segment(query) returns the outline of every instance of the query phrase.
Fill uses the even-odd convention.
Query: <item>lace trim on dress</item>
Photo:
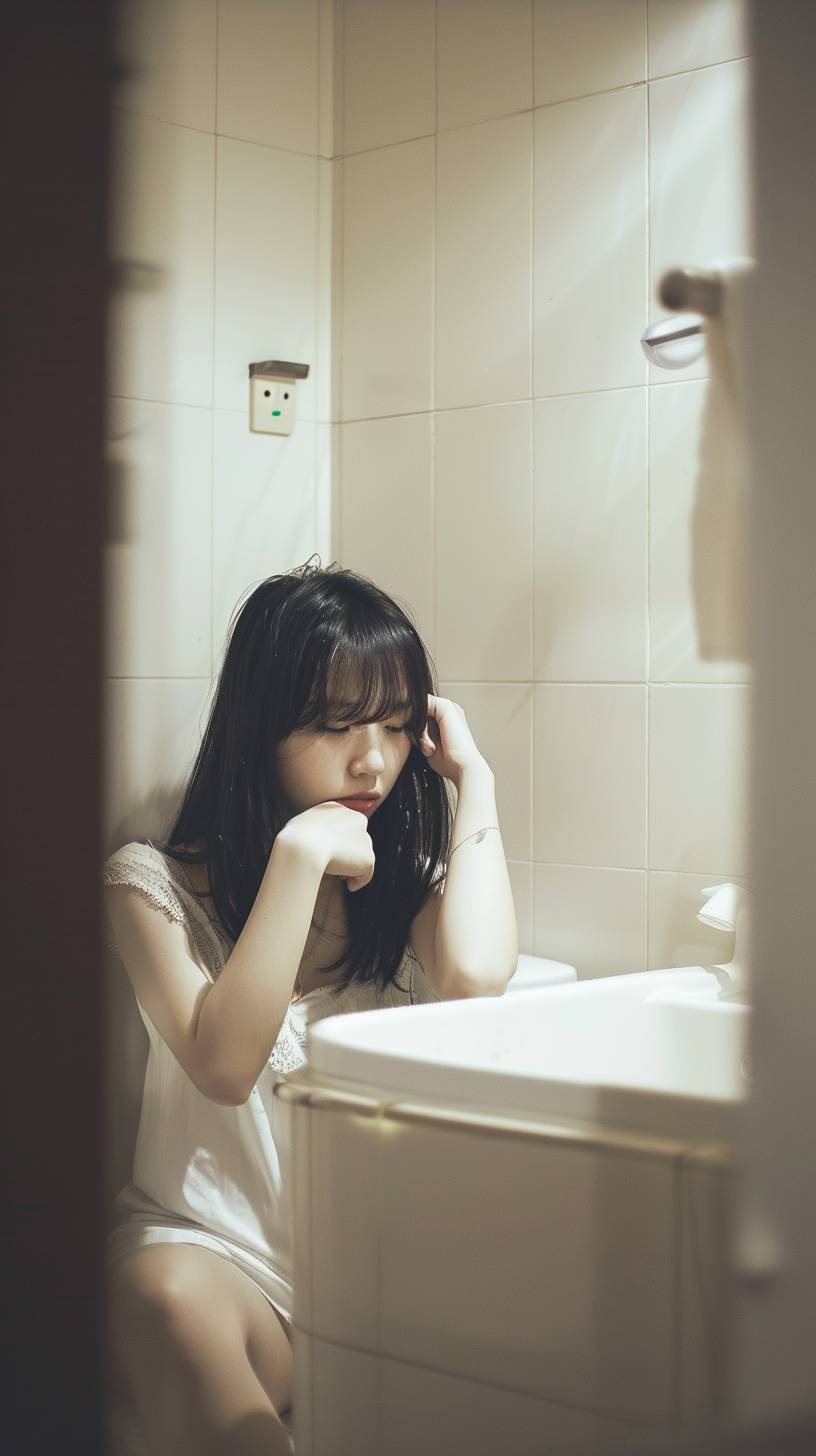
[[[167,868],[153,860],[149,850],[142,855],[136,850],[124,850],[111,857],[105,864],[102,877],[104,885],[125,885],[134,890],[152,907],[161,911],[170,922],[180,924],[185,928],[201,958],[213,974],[211,967],[212,953],[205,930],[187,912],[178,895]],[[107,947],[121,960],[120,953],[106,915],[104,922],[104,936]]]

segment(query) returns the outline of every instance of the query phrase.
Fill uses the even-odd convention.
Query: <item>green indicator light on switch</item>
[[[275,416],[280,416],[281,412],[281,411],[276,409],[272,411],[272,415]]]

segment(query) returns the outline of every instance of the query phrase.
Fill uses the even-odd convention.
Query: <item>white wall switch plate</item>
[[[291,435],[295,420],[295,380],[268,378],[260,375],[250,377],[250,432],[283,435]]]

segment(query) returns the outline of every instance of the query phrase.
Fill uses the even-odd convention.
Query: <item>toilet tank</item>
[[[562,962],[532,955],[523,954],[518,957],[517,969],[508,984],[505,993],[525,990],[577,981],[577,971],[575,967]]]

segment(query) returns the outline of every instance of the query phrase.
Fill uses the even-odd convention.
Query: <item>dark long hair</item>
[[[288,819],[277,769],[277,744],[299,728],[336,722],[374,722],[392,715],[403,700],[411,703],[408,732],[412,747],[392,790],[368,823],[376,860],[371,882],[353,893],[343,884],[351,946],[323,972],[348,968],[332,987],[336,996],[353,983],[377,985],[382,991],[392,983],[404,958],[412,920],[424,902],[449,852],[452,812],[447,781],[431,768],[417,744],[428,719],[428,692],[436,694],[434,666],[418,632],[402,608],[372,581],[336,564],[313,566],[313,557],[300,568],[265,579],[233,613],[217,687],[206,730],[178,812],[165,839],[155,846],[175,860],[206,865],[215,912],[233,943],[238,938],[254,905],[276,836]],[[341,713],[331,706],[339,682],[360,687]]]

